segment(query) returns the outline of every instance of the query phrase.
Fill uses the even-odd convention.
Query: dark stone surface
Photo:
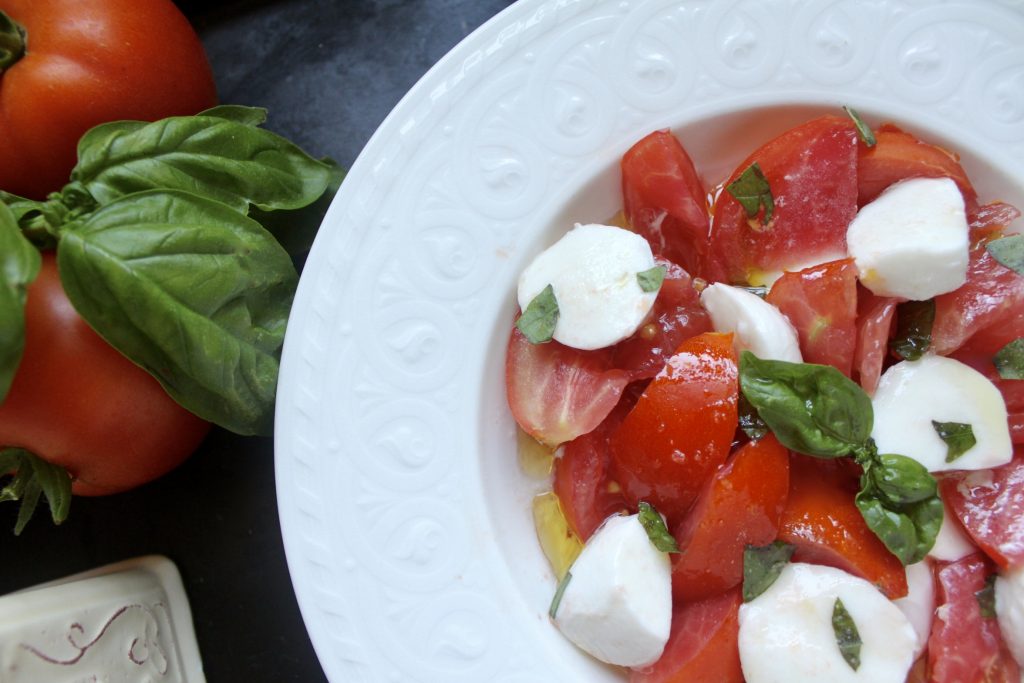
[[[128,558],[153,553],[167,555],[178,565],[188,592],[207,678],[211,682],[313,682],[325,680],[304,628],[287,571],[276,507],[272,439],[244,438],[216,429],[185,465],[159,481],[124,494],[100,498],[75,498],[69,520],[56,528],[43,515],[32,521],[21,536],[1,535],[0,594]],[[316,156],[328,155],[348,168],[384,117],[411,86],[454,45],[483,22],[512,3],[508,0],[290,0],[217,3],[183,0],[179,3],[198,29],[213,65],[222,102],[264,106],[271,112],[268,127],[296,141]],[[0,531],[13,528],[16,512],[13,505],[0,505]]]

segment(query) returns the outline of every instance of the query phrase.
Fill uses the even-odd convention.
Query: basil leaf
[[[642,500],[638,505],[638,518],[655,548],[662,552],[669,553],[680,553],[675,537],[668,531],[663,519],[653,506]]]
[[[312,158],[286,139],[250,124],[258,117],[256,111],[246,118],[238,107],[220,107],[211,115],[173,117],[138,126],[118,122],[87,133],[79,145],[78,163],[72,172],[72,180],[80,182],[102,206],[131,193],[154,189],[177,189],[225,203],[244,213],[251,203],[264,210],[293,209],[308,205],[322,194],[330,181],[331,171],[328,165]]]
[[[934,299],[925,301],[908,301],[898,305],[896,311],[897,329],[894,337],[889,343],[890,350],[899,357],[906,360],[917,360],[930,348],[932,337],[932,330],[936,311]]]
[[[219,105],[198,113],[199,116],[206,116],[217,117],[255,127],[259,126],[266,122],[268,115],[267,109],[260,107],[253,107],[238,105],[226,105]]]
[[[776,541],[768,545],[759,547],[750,545],[745,547],[743,559],[743,602],[750,602],[766,591],[777,579],[795,551],[796,546]]]
[[[331,159],[322,159],[330,167],[331,177],[326,190],[316,201],[304,207],[292,210],[264,211],[254,206],[250,211],[249,216],[258,222],[274,236],[281,245],[292,257],[297,259],[308,254],[320,226],[333,199],[346,175],[346,171]]]
[[[658,291],[662,285],[667,270],[665,266],[656,266],[648,270],[637,273],[637,279],[642,291],[649,293]]]
[[[11,210],[0,201],[0,403],[4,400],[11,386],[23,353],[25,341],[25,307],[28,286],[35,280],[41,265],[41,254],[23,235]]]
[[[997,617],[996,606],[995,584],[996,574],[991,574],[986,578],[984,587],[975,593],[981,615],[984,618],[991,619]]]
[[[758,414],[754,407],[742,392],[740,393],[738,403],[738,410],[739,426],[742,430],[751,440],[755,441],[760,439],[767,435],[768,431],[768,427]]]
[[[757,410],[761,418],[787,448],[817,457],[834,458],[852,454],[869,439],[873,422],[873,413],[870,399],[858,385],[831,366],[759,359],[750,351],[742,351],[740,361],[740,383],[743,394]]]
[[[843,108],[853,121],[861,141],[868,147],[873,147],[876,143],[876,139],[874,134],[870,127],[865,123],[856,110],[848,106],[844,106]]]
[[[552,339],[559,315],[559,308],[553,292],[553,286],[549,284],[529,303],[526,309],[516,322],[516,326],[529,342],[535,344],[546,343]]]
[[[571,571],[567,571],[565,575],[559,582],[549,608],[549,616],[552,620],[555,618],[565,591],[572,578],[572,574]]]
[[[1024,379],[1024,338],[1018,338],[1010,342],[997,352],[993,358],[993,363],[1002,379]]]
[[[858,670],[860,663],[860,655],[862,643],[856,624],[840,599],[836,597],[832,615],[832,624],[837,644],[843,658],[854,671]]]
[[[758,163],[754,162],[740,174],[740,176],[726,187],[727,191],[739,202],[744,209],[748,218],[755,218],[763,205],[764,211],[763,225],[767,225],[772,219],[774,212],[774,201],[769,184]]]
[[[1024,235],[1016,234],[991,241],[986,245],[986,249],[992,257],[1002,265],[1020,274],[1024,274]]]
[[[172,397],[191,412],[240,434],[270,433],[280,351],[297,276],[289,256],[259,224],[223,204],[183,192],[170,190],[139,193],[113,202],[65,228],[58,250],[58,264],[66,293],[79,313],[112,345],[156,377]]]
[[[12,213],[17,223],[21,224],[23,218],[30,213],[37,212],[41,209],[43,202],[32,200],[1,190],[0,191],[0,203],[5,203]]]
[[[893,505],[908,505],[929,499],[937,494],[937,485],[935,479],[924,466],[912,458],[895,454],[880,454],[872,464],[865,470],[875,488]]]
[[[943,504],[937,495],[906,505],[895,504],[888,500],[868,483],[855,497],[855,503],[869,527],[904,566],[923,560],[933,545],[942,522]]]
[[[971,424],[951,422],[939,422],[932,419],[932,424],[938,435],[948,447],[945,462],[952,463],[977,444]]]

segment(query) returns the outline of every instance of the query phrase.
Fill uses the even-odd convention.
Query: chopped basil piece
[[[526,309],[516,322],[516,326],[529,342],[535,344],[546,343],[552,339],[559,314],[559,308],[553,292],[553,286],[549,284],[529,303]]]
[[[757,162],[754,162],[734,181],[727,186],[727,191],[743,206],[748,218],[755,218],[763,205],[764,211],[763,225],[767,225],[772,219],[774,212],[774,202],[768,181],[761,170]]]
[[[778,540],[768,545],[759,547],[750,545],[745,547],[743,559],[743,602],[750,602],[766,591],[777,579],[795,551],[796,547]]]
[[[947,455],[945,461],[950,464],[959,458],[977,443],[970,424],[951,422],[939,422],[932,419],[932,424],[940,438],[947,444]]]
[[[990,619],[997,617],[995,606],[996,597],[995,594],[995,586],[996,574],[991,574],[986,579],[984,587],[975,593],[976,598],[980,609],[981,617]]]
[[[659,551],[667,553],[680,553],[676,540],[668,531],[663,519],[653,506],[646,502],[641,501],[638,506],[639,512],[638,517],[651,542]]]
[[[639,285],[643,291],[649,293],[658,291],[662,284],[667,271],[666,266],[655,266],[655,267],[645,271],[637,273],[637,278]]]
[[[918,360],[927,350],[931,344],[932,336],[932,331],[935,315],[935,303],[933,299],[926,301],[908,301],[898,305],[896,310],[897,328],[895,336],[889,343],[890,350],[899,357],[906,360]]]
[[[832,616],[832,625],[839,650],[847,664],[855,671],[860,667],[860,654],[862,643],[857,627],[853,619],[839,598],[837,598],[834,604]]]
[[[740,393],[738,402],[739,426],[749,439],[755,441],[765,437],[769,431],[768,427],[758,414],[756,409],[750,402],[743,393]]]
[[[872,130],[853,108],[845,105],[843,108],[853,121],[857,130],[860,140],[864,143],[866,147],[873,147],[876,143],[876,139]]]
[[[1024,274],[1024,235],[1016,234],[989,242],[986,246],[987,251],[1002,265],[1013,270],[1019,274]]]
[[[1018,338],[1009,343],[997,352],[993,358],[993,363],[1001,378],[1006,379],[1024,379],[1024,338]]]
[[[571,571],[568,571],[558,584],[556,591],[549,608],[549,618],[554,619],[563,597],[565,591],[572,578]]]

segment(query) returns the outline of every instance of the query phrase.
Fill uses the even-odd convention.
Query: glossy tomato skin
[[[213,74],[198,37],[171,0],[0,0],[0,9],[27,31],[27,54],[5,71],[0,82],[0,189],[39,200],[66,184],[75,161],[78,138],[94,125],[115,120],[153,120],[174,115],[192,115],[217,103]]]
[[[641,501],[649,502],[668,519],[670,529],[680,521],[708,479],[725,462],[737,425],[738,373],[736,356],[730,334],[706,333],[685,341],[651,383],[611,438],[613,471],[629,503],[634,507]]]
[[[691,602],[722,593],[740,584],[743,577],[743,554],[747,545],[764,546],[776,539],[779,521],[787,499],[789,487],[789,453],[771,433],[757,441],[749,442],[740,448],[720,470],[710,479],[684,520],[674,532],[681,554],[673,554],[673,596],[676,601]]]
[[[905,568],[869,528],[854,503],[854,498],[859,488],[858,476],[854,469],[858,467],[846,460],[824,460],[793,453],[790,462],[790,489],[787,503],[779,523],[779,540],[797,546],[792,561],[834,566],[875,584],[890,599],[904,597],[908,591]]]
[[[724,278],[733,283],[749,282],[760,273],[783,270],[836,258],[846,252],[846,228],[856,214],[857,182],[857,135],[852,121],[846,117],[823,116],[790,129],[759,148],[738,167],[726,182],[726,187],[756,161],[769,183],[775,204],[774,217],[767,225],[751,222],[741,204],[726,190],[719,193],[714,206],[711,239],[712,260],[724,268]]]
[[[894,298],[877,296],[864,288],[859,288],[857,328],[853,367],[854,374],[862,387],[869,395],[873,395],[877,386],[889,353],[888,346],[898,300]]]
[[[7,399],[0,406],[0,447],[20,447],[67,469],[73,478],[73,492],[80,495],[101,495],[127,490],[159,477],[183,462],[198,446],[211,426],[174,402],[154,378],[120,354],[95,333],[75,311],[62,290],[53,253],[44,254],[41,271],[29,289],[26,307],[26,347]]]
[[[741,603],[740,588],[736,589],[696,602],[676,603],[673,613],[670,635],[662,656],[653,666],[631,672],[629,683],[744,683],[738,648],[738,614]]]
[[[933,621],[928,646],[929,680],[933,683],[1020,683],[1020,670],[1003,640],[997,619],[983,617],[976,594],[984,588],[986,578],[995,572],[989,561],[979,552],[954,562],[939,562],[934,569],[936,584],[936,617]]]

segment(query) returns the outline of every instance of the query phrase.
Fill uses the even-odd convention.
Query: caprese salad
[[[889,124],[873,129],[849,109],[807,121],[762,144],[710,193],[680,140],[668,130],[652,132],[627,151],[621,161],[623,212],[607,224],[576,225],[531,261],[517,282],[520,312],[511,328],[506,360],[506,389],[512,413],[531,446],[551,452],[552,489],[533,506],[539,537],[558,580],[549,611],[553,624],[578,647],[604,662],[625,667],[631,683],[844,681],[965,683],[1021,680],[1024,635],[1024,237],[1012,233],[1020,211],[1005,202],[981,198],[954,154]]]

